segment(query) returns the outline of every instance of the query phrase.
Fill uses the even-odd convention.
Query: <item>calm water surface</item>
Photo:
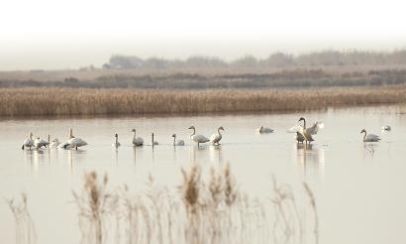
[[[196,162],[206,169],[229,162],[242,191],[259,196],[269,195],[272,188],[271,176],[275,175],[278,181],[288,183],[298,192],[302,191],[302,181],[307,182],[315,193],[320,219],[320,243],[340,244],[347,243],[406,243],[404,228],[406,224],[406,162],[405,158],[406,138],[406,107],[393,106],[341,109],[301,114],[281,114],[181,117],[151,117],[38,120],[0,120],[0,197],[15,197],[25,191],[28,195],[30,212],[37,228],[38,242],[42,244],[61,243],[79,243],[80,238],[77,223],[77,210],[73,203],[72,190],[80,190],[84,172],[92,170],[109,174],[111,185],[117,186],[127,184],[133,188],[144,184],[149,174],[153,175],[161,185],[178,186],[181,181],[180,168]],[[22,142],[30,131],[44,138],[49,134],[64,141],[71,126],[74,130],[74,134],[86,140],[90,144],[78,151],[52,149],[25,151],[21,150]],[[285,131],[295,124],[300,116],[305,116],[310,123],[317,120],[324,121],[325,127],[316,137],[314,145],[306,150],[296,145],[293,135]],[[199,149],[190,142],[187,128],[192,124],[196,126],[197,132],[209,136],[221,125],[225,128],[221,147],[204,146]],[[0,239],[2,243],[15,243],[14,221],[6,203],[0,203]],[[369,132],[381,135],[382,141],[378,143],[363,144],[360,132],[364,127]],[[131,128],[136,128],[139,136],[144,138],[146,146],[134,149],[131,144]],[[178,138],[186,140],[186,146],[173,148],[171,133],[177,133]],[[255,129],[261,125],[275,129],[275,133],[266,135],[256,134]],[[122,146],[117,150],[112,147],[116,131]],[[149,139],[152,131],[160,145],[152,147]],[[384,133],[379,129],[386,124],[392,125],[392,131]],[[305,201],[303,194],[298,194],[298,201]]]

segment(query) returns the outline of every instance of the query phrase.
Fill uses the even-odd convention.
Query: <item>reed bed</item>
[[[265,112],[298,111],[317,109],[323,109],[328,107],[372,105],[402,103],[406,102],[406,86],[385,86],[387,87],[353,88],[337,88],[294,90],[216,90],[194,91],[148,90],[114,89],[65,89],[42,88],[0,89],[0,116],[58,116],[81,115],[120,115],[143,114],[169,114],[178,113],[183,114],[198,113]]]
[[[183,180],[177,189],[170,189],[157,183],[154,178],[150,177],[145,187],[137,192],[132,192],[128,186],[119,187],[113,190],[107,185],[107,176],[100,180],[95,172],[86,173],[82,192],[73,194],[78,207],[79,226],[82,234],[82,243],[126,243],[131,244],[154,243],[199,244],[288,243],[302,243],[309,240],[303,226],[308,222],[301,213],[304,208],[313,208],[316,214],[315,198],[308,185],[305,184],[304,194],[309,196],[311,205],[301,206],[295,201],[295,193],[288,184],[280,184],[274,179],[269,198],[257,199],[239,190],[238,184],[228,164],[226,166],[211,169],[208,176],[203,175],[201,168],[195,164],[187,169],[182,169]],[[314,234],[319,226],[306,228],[315,230]]]

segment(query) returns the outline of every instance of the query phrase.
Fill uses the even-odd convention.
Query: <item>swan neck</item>
[[[220,129],[218,129],[218,133],[221,137]]]
[[[174,136],[173,139],[173,145],[177,144],[176,143],[176,136]]]
[[[306,129],[306,120],[304,118],[303,122],[304,120],[304,129]]]
[[[196,128],[192,128],[193,130],[193,134],[192,132],[191,136],[195,135],[196,130],[194,129]]]
[[[116,136],[115,139],[116,144],[118,144],[118,136]]]

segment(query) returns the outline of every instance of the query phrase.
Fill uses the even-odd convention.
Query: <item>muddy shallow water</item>
[[[170,117],[145,117],[66,119],[0,120],[0,195],[7,198],[16,197],[22,192],[27,192],[30,212],[35,225],[39,243],[79,243],[80,235],[77,224],[77,211],[73,203],[72,190],[78,190],[81,186],[84,172],[92,170],[109,174],[111,184],[115,186],[126,184],[134,188],[144,183],[151,174],[161,185],[177,187],[181,181],[180,168],[197,162],[205,170],[213,166],[229,163],[241,190],[256,196],[266,196],[272,188],[272,174],[281,182],[289,183],[295,191],[300,191],[303,181],[307,182],[314,192],[319,213],[320,243],[405,243],[406,239],[402,229],[406,224],[406,162],[404,157],[406,145],[406,108],[401,106],[335,109],[319,112],[282,114]],[[30,131],[44,138],[49,134],[62,140],[66,139],[69,128],[74,128],[74,135],[87,141],[89,145],[77,151],[52,149],[21,151],[21,144]],[[286,131],[295,124],[300,116],[305,116],[309,123],[319,120],[324,122],[325,128],[321,130],[311,148],[304,148],[295,144],[294,135]],[[189,140],[190,131],[186,128],[194,124],[198,133],[210,136],[221,124],[225,129],[221,146],[204,145],[198,148]],[[0,203],[0,240],[5,243],[15,243],[14,219],[6,203]],[[360,132],[363,128],[382,137],[382,141],[378,143],[363,143]],[[138,148],[131,147],[132,128],[137,128],[137,136],[144,137],[146,146]],[[182,147],[172,147],[171,133],[177,133],[179,139],[185,139],[186,145]],[[260,135],[254,130],[261,125],[275,129],[273,134]],[[114,133],[118,133],[121,146],[117,149],[113,147]],[[152,147],[149,139],[152,131],[160,145]],[[381,126],[391,124],[392,132],[381,132]],[[297,202],[304,202],[303,194],[298,194]]]

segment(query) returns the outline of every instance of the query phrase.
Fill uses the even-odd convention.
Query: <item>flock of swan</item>
[[[48,147],[52,148],[71,149],[76,149],[88,145],[87,142],[80,138],[73,135],[73,130],[69,128],[69,136],[67,140],[62,143],[56,138],[51,141],[50,138],[50,134],[47,141],[38,137],[33,140],[33,133],[31,132],[28,138],[23,141],[22,149],[39,149]],[[296,139],[297,143],[311,144],[314,140],[313,136],[317,134],[319,130],[324,127],[323,123],[319,121],[314,122],[312,126],[307,128],[305,118],[301,117],[298,121],[299,124],[289,129],[288,133],[296,133]],[[200,134],[196,134],[196,129],[193,125],[188,128],[193,131],[189,138],[199,146],[206,143],[210,143],[213,145],[220,145],[220,141],[222,140],[222,131],[224,131],[223,126],[218,127],[217,132],[211,135],[210,138]],[[360,133],[364,133],[363,142],[378,142],[382,139],[378,135],[372,134],[368,134],[366,130],[362,129]],[[136,129],[132,129],[133,135],[132,142],[133,146],[139,147],[144,145],[144,141],[142,137],[137,137]],[[173,146],[185,146],[185,141],[177,138],[176,134],[173,134]],[[273,129],[260,126],[256,131],[261,134],[274,133]],[[121,145],[118,139],[118,134],[114,133],[115,140],[111,146],[118,148]],[[160,145],[155,139],[154,132],[151,135],[151,146]],[[388,125],[384,125],[381,130],[390,131],[391,127]],[[303,120],[303,126],[299,123]]]

